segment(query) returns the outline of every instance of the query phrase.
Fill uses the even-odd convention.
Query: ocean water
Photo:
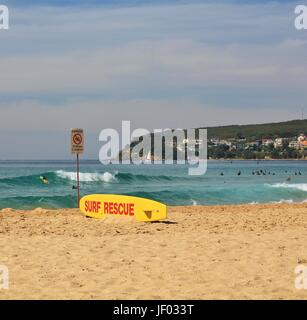
[[[138,196],[160,201],[168,205],[204,205],[248,203],[307,202],[307,162],[301,161],[208,161],[208,172],[202,176],[188,176],[188,166],[182,165],[154,165],[150,164],[138,165],[103,165],[95,161],[82,161],[81,166],[81,195],[96,193],[109,193]],[[68,208],[76,206],[76,191],[72,188],[76,184],[75,163],[68,161],[0,161],[0,208],[32,209],[37,207],[50,208]],[[42,175],[46,176],[50,183],[45,186],[38,177]],[[266,175],[253,175],[252,171],[266,171]],[[241,176],[236,174],[241,170]],[[291,177],[290,181],[286,180]]]

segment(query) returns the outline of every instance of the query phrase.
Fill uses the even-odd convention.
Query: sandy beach
[[[275,205],[261,205],[173,207],[169,208],[169,217],[167,221],[156,223],[139,223],[127,217],[109,217],[105,220],[95,220],[83,217],[77,209],[18,211],[7,209],[0,211],[0,264],[5,264],[10,270],[10,290],[0,290],[0,299],[303,299],[307,298],[307,291],[294,289],[295,276],[294,269],[299,263],[307,265],[307,204],[277,204]]]

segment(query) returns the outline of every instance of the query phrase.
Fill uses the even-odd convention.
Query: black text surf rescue
[[[108,202],[103,202],[103,205],[101,201],[85,201],[85,210],[86,212],[97,213],[103,208],[104,214],[111,214],[118,215],[116,214],[123,215],[127,215],[134,216],[134,203],[128,203]]]

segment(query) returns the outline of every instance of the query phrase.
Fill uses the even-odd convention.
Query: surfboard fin
[[[144,211],[144,212],[148,218],[149,219],[153,218],[152,217],[152,211]]]

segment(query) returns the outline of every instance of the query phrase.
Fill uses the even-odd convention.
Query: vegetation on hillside
[[[307,148],[296,148],[290,147],[289,142],[292,140],[296,141],[297,137],[301,134],[307,135],[307,120],[294,120],[292,121],[262,124],[244,125],[237,125],[203,128],[208,130],[208,158],[215,159],[305,159],[307,156]],[[165,144],[162,153],[162,159],[165,159],[166,150],[172,149],[174,160],[178,156],[183,153],[185,159],[187,159],[187,154],[182,150],[184,147],[182,141],[173,140],[167,142],[163,137]],[[149,142],[145,143],[138,156],[142,158],[149,154],[153,157],[155,156],[154,143],[154,136],[151,132]],[[126,148],[120,152],[120,159],[129,158],[133,148],[143,140],[142,137],[131,143],[130,147]],[[274,146],[274,141],[278,138],[282,138],[282,145]],[[263,140],[268,140],[272,140],[272,144],[262,144]],[[205,146],[199,145],[195,150],[195,156],[198,156],[197,148],[201,148]],[[187,138],[187,133],[185,130],[185,135]],[[214,142],[216,140],[219,142]]]
[[[217,137],[221,139],[236,138],[245,138],[248,140],[255,140],[265,138],[270,138],[274,139],[279,137],[290,138],[294,137],[301,133],[307,134],[307,120],[295,120],[291,121],[274,123],[261,124],[247,125],[236,125],[213,127],[208,127],[208,139],[212,138]]]

